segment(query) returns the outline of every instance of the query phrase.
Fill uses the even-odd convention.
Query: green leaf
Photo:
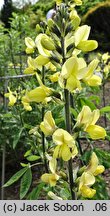
[[[42,190],[45,184],[46,183],[41,182],[37,187],[33,189],[31,193],[28,195],[27,199],[32,200],[37,200],[39,197],[40,193]]]
[[[94,189],[96,189],[96,193],[94,197],[93,196],[93,200],[109,200],[109,196],[107,190],[107,186],[105,180],[101,177],[103,176],[97,176],[96,179],[96,181],[94,185],[93,186]]]
[[[29,161],[35,161],[41,158],[39,157],[41,156],[34,155],[30,155],[32,156],[28,156],[27,159]]]
[[[15,135],[13,143],[13,149],[15,149],[17,144],[18,143],[21,136],[22,132],[24,128],[20,128],[20,129],[16,135]]]
[[[78,114],[76,110],[72,108],[70,108],[70,112],[72,113],[75,118],[77,118]]]
[[[96,107],[95,104],[88,99],[86,98],[81,98],[81,101],[82,105],[86,105],[90,107],[92,111],[93,110],[97,108]]]
[[[26,157],[30,155],[31,155],[31,149],[27,151],[24,155],[24,157]]]
[[[20,179],[21,176],[27,171],[28,167],[26,167],[22,169],[12,176],[10,179],[3,187],[7,187],[11,185]]]
[[[24,175],[23,176],[21,180],[20,189],[20,199],[23,199],[27,193],[30,187],[32,180],[32,175],[31,168],[28,168],[28,169]]]
[[[100,109],[101,114],[105,113],[110,112],[110,106],[106,106]]]

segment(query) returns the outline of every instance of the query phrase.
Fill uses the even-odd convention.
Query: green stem
[[[48,166],[45,153],[46,152],[45,145],[45,137],[43,131],[41,134],[42,139],[41,137],[42,141],[43,155],[44,161],[45,171],[48,172]],[[42,81],[44,85],[45,83],[45,76],[44,65],[42,68]],[[45,109],[42,105],[42,122],[44,118]]]
[[[65,115],[66,125],[66,129],[70,134],[71,132],[71,125],[70,110],[70,95],[68,90],[66,89],[64,90],[65,98]],[[75,200],[76,199],[75,194],[75,192],[73,190],[74,185],[73,174],[72,159],[72,157],[68,162],[69,179],[70,185],[71,194],[72,200]]]

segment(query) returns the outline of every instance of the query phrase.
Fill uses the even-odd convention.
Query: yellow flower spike
[[[59,181],[59,176],[57,174],[53,174],[52,172],[52,174],[46,173],[41,176],[41,180],[46,183],[50,184],[51,187],[54,187],[56,185],[57,181],[58,179]]]
[[[101,139],[105,139],[106,133],[105,129],[100,126],[96,125],[90,125],[86,128],[86,132],[88,132],[89,136],[94,140]]]
[[[80,27],[76,30],[75,35],[75,46],[77,47],[80,42],[82,41],[86,41],[88,39],[90,32],[90,27],[88,25],[84,25]]]
[[[30,37],[26,37],[25,39],[25,43],[27,47],[27,48],[32,49],[36,47],[35,43]]]
[[[9,102],[8,105],[10,106],[14,106],[15,102],[16,104],[17,98],[17,97],[12,94],[14,93],[10,90],[9,86],[8,89],[9,93],[5,93],[5,97],[9,98]]]
[[[43,132],[46,136],[49,136],[53,134],[56,128],[55,122],[52,116],[51,111],[49,111],[45,113],[44,117],[44,121],[42,123],[41,121],[40,127]]]
[[[95,193],[96,195],[96,190],[88,187],[89,186],[83,185],[80,190],[82,196],[86,198],[90,198],[94,197]]]
[[[49,78],[51,81],[52,82],[58,82],[60,74],[60,72],[56,72],[56,73],[50,76]]]
[[[83,51],[84,52],[88,52],[94,50],[98,47],[98,45],[97,41],[93,40],[88,40],[86,41],[81,41],[78,45],[77,47],[78,49]]]

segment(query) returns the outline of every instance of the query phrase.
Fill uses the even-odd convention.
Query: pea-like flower
[[[41,176],[41,180],[46,183],[49,184],[50,184],[51,187],[54,187],[59,179],[59,175],[56,174],[56,170],[57,162],[55,158],[52,158],[49,163],[49,166],[51,173],[46,173]]]
[[[31,102],[42,103],[46,103],[50,101],[51,99],[51,97],[50,97],[52,93],[52,89],[49,88],[44,85],[42,85],[30,91],[27,91],[25,96],[22,97],[22,104],[23,104],[25,109],[31,111],[30,108],[31,110],[30,104]]]
[[[86,170],[87,171],[91,172],[94,176],[96,176],[104,172],[105,169],[103,165],[99,165],[99,161],[97,156],[94,151],[91,156],[91,158],[87,167]]]
[[[59,129],[56,130],[53,134],[52,139],[53,137],[53,141],[57,146],[55,148],[54,152],[53,157],[57,158],[61,158],[60,157],[65,161],[66,161],[70,160],[71,156],[73,159],[78,153],[77,147],[76,147],[74,138],[65,130],[59,128]]]
[[[9,87],[8,86],[8,91],[10,92],[6,93],[5,92],[5,97],[9,98],[9,102],[8,105],[10,106],[14,106],[14,104],[15,104],[17,100],[17,96],[16,92],[14,93],[11,91]]]
[[[53,40],[45,34],[41,34],[43,33],[40,34],[36,37],[35,42],[39,52],[42,56],[50,57],[51,55],[52,50],[55,50],[55,46]]]
[[[43,132],[46,136],[48,136],[52,135],[56,128],[55,122],[52,116],[51,111],[47,111],[44,116],[44,119],[42,123],[41,121],[40,127]]]
[[[33,53],[36,46],[34,41],[29,37],[26,37],[25,39],[25,43],[27,47],[26,49],[26,53],[29,54]]]
[[[88,39],[90,32],[90,26],[86,25],[84,25],[80,27],[76,30],[74,37],[75,35],[75,46],[80,50],[85,51],[83,52],[88,52],[93,50],[97,48],[98,46],[98,45],[97,41],[93,40],[88,40]]]
[[[97,109],[93,111],[91,111],[90,107],[86,106],[83,106],[82,110],[77,117],[77,122],[75,126],[76,127],[83,127],[84,131],[86,131],[93,140],[98,139],[104,139],[106,135],[106,132],[104,128],[100,126],[96,125],[95,124],[99,118],[100,116],[100,111]]]
[[[96,194],[96,190],[91,188],[91,187],[95,182],[95,178],[92,173],[88,172],[84,172],[79,179],[79,189],[78,193],[84,197],[87,198],[91,198]]]

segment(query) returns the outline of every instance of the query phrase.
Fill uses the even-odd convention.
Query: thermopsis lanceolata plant
[[[106,138],[106,133],[105,129],[97,124],[97,122],[100,117],[100,110],[96,108],[94,104],[89,103],[83,95],[86,95],[87,89],[91,89],[101,86],[102,82],[102,78],[95,73],[99,60],[96,58],[87,64],[84,58],[84,54],[94,50],[98,47],[97,41],[88,39],[90,32],[90,26],[86,25],[79,26],[81,21],[74,6],[80,6],[83,2],[80,0],[74,0],[68,1],[56,0],[56,7],[52,18],[48,19],[47,21],[36,26],[37,34],[35,41],[29,37],[25,37],[26,53],[28,54],[27,67],[24,71],[25,74],[31,74],[36,81],[36,85],[34,82],[34,88],[30,85],[25,89],[20,92],[12,92],[9,87],[9,92],[4,95],[9,98],[9,105],[21,107],[31,114],[33,109],[37,103],[37,112],[39,112],[38,124],[29,131],[30,139],[36,138],[37,142],[24,155],[27,159],[29,163],[21,164],[24,167],[19,171],[4,185],[5,187],[10,185],[21,178],[20,193],[20,199],[24,198],[28,191],[32,182],[32,173],[31,168],[40,164],[38,163],[43,163],[44,165],[39,183],[37,185],[27,197],[27,199],[37,199],[41,189],[46,195],[47,199],[97,199],[98,190],[99,190],[98,186],[103,182],[101,175],[105,169],[102,163],[101,164],[96,151],[92,145],[93,141],[102,140]],[[84,159],[83,143],[86,141],[89,146],[89,150],[87,149],[89,157],[88,161]],[[82,95],[84,99],[82,104],[78,102]],[[82,144],[82,139],[84,140]]]

